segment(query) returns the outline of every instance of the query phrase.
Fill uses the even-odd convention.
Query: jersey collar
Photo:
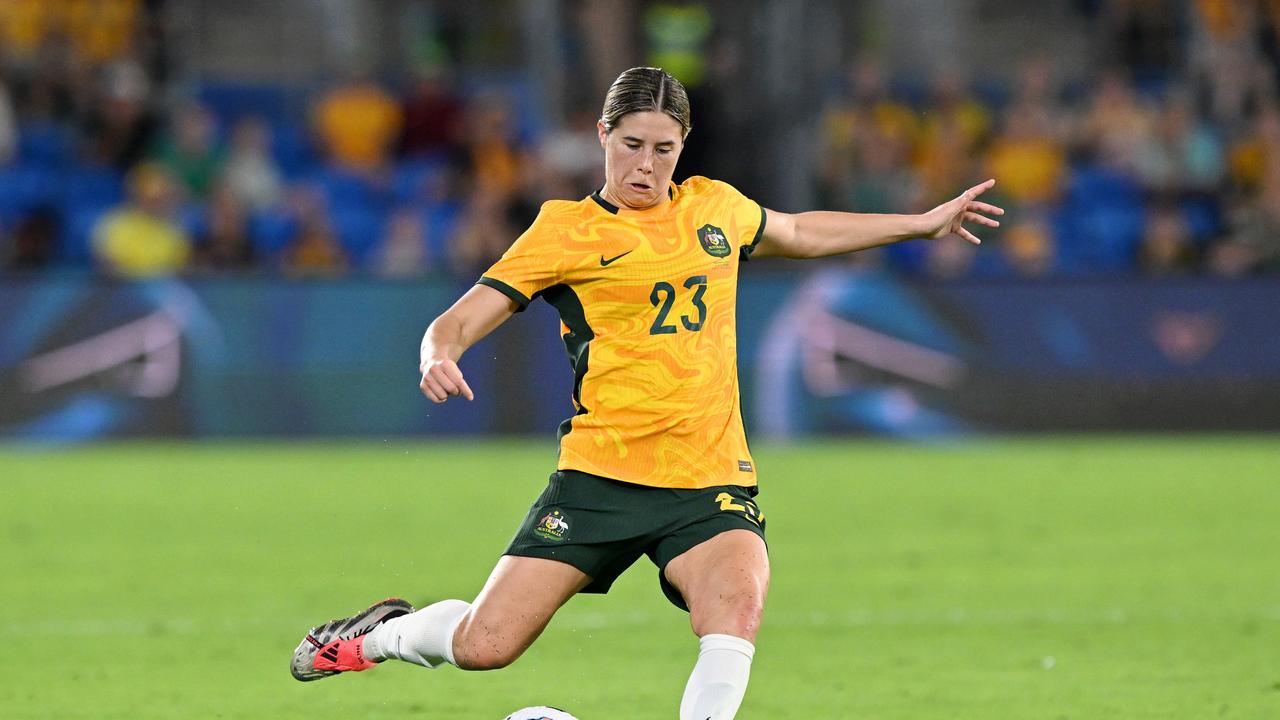
[[[603,198],[602,193],[603,188],[594,192],[589,197],[602,208],[612,214],[618,215],[621,209]],[[674,186],[668,186],[668,195],[669,201],[674,200]],[[648,210],[632,210],[628,208],[628,213],[642,213]]]

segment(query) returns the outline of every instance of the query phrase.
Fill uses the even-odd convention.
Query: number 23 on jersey
[[[670,283],[663,281],[656,282],[650,295],[650,303],[659,310],[650,328],[650,335],[676,334],[679,328],[668,319],[679,297],[682,303],[686,297],[695,315],[681,314],[679,320],[684,329],[689,332],[697,332],[701,330],[706,319],[707,308],[703,300],[707,287],[707,275],[698,275],[687,278],[681,285],[687,292],[680,292]]]

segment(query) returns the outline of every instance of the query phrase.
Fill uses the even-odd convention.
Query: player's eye
[[[672,151],[671,150],[670,148],[669,148],[664,147],[656,149],[658,153],[664,155],[668,154]]]

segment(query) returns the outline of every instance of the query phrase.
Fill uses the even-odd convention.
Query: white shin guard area
[[[700,654],[687,684],[680,708],[680,720],[731,720],[736,714],[747,688],[755,646],[744,639],[724,634],[707,634],[700,639]]]

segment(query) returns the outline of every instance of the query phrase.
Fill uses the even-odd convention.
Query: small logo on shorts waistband
[[[739,471],[744,472],[752,472],[753,470],[752,463],[748,461],[744,460],[738,460],[738,467]]]
[[[534,534],[549,540],[563,540],[569,529],[566,516],[558,510],[553,510],[538,521],[533,530]]]

